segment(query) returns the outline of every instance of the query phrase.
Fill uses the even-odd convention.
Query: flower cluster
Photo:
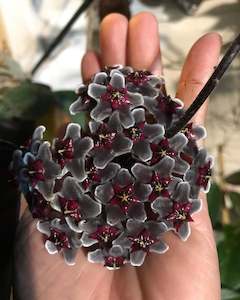
[[[166,96],[163,80],[147,71],[137,71],[130,67],[114,66],[96,74],[89,84],[81,86],[77,92],[78,98],[70,107],[70,113],[75,114],[88,110],[90,119],[87,130],[83,131],[78,124],[68,123],[64,137],[55,138],[51,144],[44,140],[44,127],[40,126],[34,132],[31,140],[25,148],[15,151],[12,163],[12,168],[29,205],[33,217],[38,219],[37,229],[45,236],[45,247],[50,254],[63,253],[66,263],[72,264],[79,248],[83,247],[87,249],[89,261],[101,263],[108,268],[115,269],[129,263],[134,266],[141,266],[149,252],[164,253],[169,249],[164,240],[164,233],[171,230],[184,241],[190,236],[190,223],[194,221],[194,214],[201,209],[199,190],[208,191],[212,165],[212,158],[208,156],[205,150],[198,148],[197,141],[205,136],[205,128],[190,123],[180,132],[171,138],[165,136],[166,131],[184,112],[182,101]]]

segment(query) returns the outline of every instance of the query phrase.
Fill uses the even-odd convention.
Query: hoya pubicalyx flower
[[[164,133],[184,114],[183,103],[179,100],[166,95],[163,80],[147,71],[136,71],[130,67],[114,66],[97,73],[88,84],[80,86],[77,92],[78,98],[70,107],[71,114],[77,114],[83,111],[89,112],[89,122],[83,131],[79,124],[68,123],[65,135],[54,139],[51,143],[44,140],[45,127],[41,126],[36,129],[28,146],[14,153],[12,165],[21,189],[27,199],[33,218],[38,219],[37,229],[44,234],[46,250],[51,254],[62,252],[67,264],[74,264],[74,259],[81,247],[85,248],[90,262],[101,263],[109,269],[117,269],[128,263],[134,266],[141,266],[146,256],[152,252],[161,254],[166,252],[169,248],[164,239],[165,232],[171,231],[184,241],[188,239],[191,229],[190,225],[194,220],[194,214],[201,209],[200,190],[207,192],[209,189],[212,164],[212,159],[204,149],[199,149],[197,142],[206,136],[205,129],[192,123],[187,124],[182,130],[169,139]]]

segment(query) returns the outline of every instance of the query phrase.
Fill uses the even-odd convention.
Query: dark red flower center
[[[76,94],[80,97],[81,97],[82,102],[86,105],[88,105],[91,101],[92,100],[94,99],[90,97],[87,92],[88,92],[88,86],[81,86],[76,92]]]
[[[131,205],[137,202],[140,202],[140,200],[136,197],[133,184],[131,184],[127,186],[122,188],[119,186],[114,186],[114,190],[115,194],[113,198],[111,199],[110,203],[114,205],[118,205],[125,214],[127,213]]]
[[[168,221],[172,221],[173,223],[174,228],[175,226],[176,231],[178,231],[181,225],[185,222],[192,222],[193,220],[190,214],[190,211],[192,207],[192,203],[188,202],[184,202],[182,203],[175,201],[173,201],[173,204],[172,209],[168,215],[163,219],[166,219]]]
[[[159,96],[158,96],[156,100],[158,101],[158,106],[161,112],[166,112],[164,113],[171,114],[176,113],[177,109],[181,108],[181,104],[173,100],[170,96],[161,95]]]
[[[129,73],[126,77],[127,81],[132,83],[136,86],[140,86],[144,84],[148,81],[149,81],[149,75],[151,75],[152,74],[148,71],[135,71],[131,73]]]
[[[150,162],[151,165],[156,163],[162,159],[162,158],[166,156],[175,157],[177,154],[178,153],[171,148],[170,149],[169,143],[167,138],[163,139],[162,139],[159,144],[154,144],[153,142],[150,146],[153,153],[153,154],[152,158]]]
[[[130,138],[133,142],[133,144],[145,139],[143,138],[145,138],[143,130],[144,130],[145,122],[141,122],[141,123],[136,124],[136,126],[124,130],[125,135]]]
[[[124,257],[120,256],[115,257],[113,256],[107,256],[106,258],[105,256],[105,261],[104,266],[114,269],[118,269],[119,268],[123,265],[124,265],[125,259]]]
[[[83,187],[85,190],[89,188],[89,186],[93,183],[99,183],[101,181],[101,177],[98,169],[94,166],[92,158],[87,158],[85,162],[85,169],[87,177],[83,182]]]
[[[57,161],[61,166],[63,168],[66,162],[74,158],[73,140],[70,138],[68,138],[64,140],[57,139],[55,143],[54,156]]]
[[[34,219],[35,218],[47,220],[51,217],[51,213],[53,210],[51,207],[49,202],[43,197],[41,193],[40,194],[37,190],[33,190],[30,194],[29,196],[30,204],[29,202],[31,212]]]
[[[81,216],[79,202],[75,199],[68,199],[59,196],[58,198],[59,204],[60,202],[61,209],[64,215],[72,218],[77,222],[79,222],[81,220]]]
[[[193,132],[193,123],[190,123],[186,125],[181,131],[189,140],[194,140],[195,138],[195,136]]]
[[[111,247],[111,244],[114,239],[116,239],[120,232],[118,228],[113,226],[107,225],[102,225],[104,226],[99,226],[96,231],[90,234],[90,238],[95,239],[103,246]]]
[[[131,236],[128,237],[129,239],[132,243],[131,248],[131,252],[142,250],[146,252],[148,252],[151,245],[155,244],[157,241],[158,240],[153,237],[152,236],[148,230],[144,229],[135,237]]]
[[[47,240],[51,241],[56,247],[59,252],[62,249],[70,249],[71,247],[69,239],[66,233],[59,230],[55,228],[50,228],[50,236]]]
[[[198,168],[197,175],[196,184],[199,186],[205,187],[203,188],[206,189],[209,181],[211,177],[211,162],[209,161],[204,165]]]
[[[152,176],[151,183],[150,183],[153,189],[152,193],[150,194],[149,199],[150,201],[154,201],[157,197],[161,196],[165,197],[169,197],[170,195],[167,189],[169,184],[172,180],[170,176],[162,177],[159,173],[155,172],[154,173]]]
[[[112,144],[116,136],[116,133],[109,129],[107,125],[105,124],[101,124],[98,129],[96,134],[94,138],[94,147],[97,148],[103,148],[110,149],[112,148]]]
[[[44,181],[45,179],[45,169],[43,163],[43,161],[39,159],[35,160],[31,160],[28,164],[28,167],[27,174],[31,181],[32,181],[32,185],[35,186],[38,182],[39,181]]]
[[[101,97],[102,100],[110,103],[113,110],[128,106],[130,103],[127,93],[127,89],[123,88],[119,89],[117,89],[113,87],[109,84],[107,87],[107,91]]]

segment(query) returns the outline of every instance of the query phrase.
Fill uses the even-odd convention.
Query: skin
[[[193,216],[192,233],[187,241],[183,242],[172,233],[167,234],[166,241],[170,247],[169,251],[162,255],[152,254],[147,257],[143,266],[138,268],[127,266],[117,271],[109,271],[100,265],[89,263],[83,251],[79,251],[75,266],[70,267],[66,265],[60,255],[49,255],[44,248],[41,235],[37,230],[28,210],[26,210],[19,223],[16,241],[15,262],[15,292],[19,299],[30,300],[79,300],[111,300],[176,300],[220,300],[220,284],[218,260],[211,222],[209,217],[205,195],[201,195],[203,206],[201,212]],[[108,15],[102,22],[100,29],[100,54],[88,51],[83,58],[81,68],[84,81],[89,80],[93,74],[99,71],[102,66],[117,64],[130,65],[137,69],[147,69],[158,75],[162,74],[160,47],[160,41],[157,22],[154,16],[148,13],[140,13],[132,18],[129,22],[124,16],[117,14]],[[177,90],[177,97],[182,99],[186,106],[190,105],[213,71],[214,66],[218,63],[221,44],[221,37],[215,33],[208,33],[199,39],[190,50],[182,70]],[[203,107],[194,119],[199,123],[203,123],[206,107]]]

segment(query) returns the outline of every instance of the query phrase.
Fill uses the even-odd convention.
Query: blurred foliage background
[[[36,35],[35,40],[30,36],[29,61],[20,45],[17,52],[13,36],[19,41],[14,28],[9,31],[9,5],[18,5],[15,0],[11,0],[0,5],[0,157],[1,191],[4,196],[0,206],[0,242],[8,245],[0,256],[0,282],[0,299],[9,299],[12,273],[12,254],[14,235],[18,217],[20,196],[16,187],[11,181],[8,166],[12,151],[18,146],[23,145],[30,137],[35,127],[41,124],[47,127],[47,140],[57,135],[64,125],[71,121],[79,122],[83,127],[87,120],[85,115],[69,116],[68,107],[76,98],[74,90],[80,81],[78,68],[66,74],[62,63],[58,59],[68,46],[71,47],[71,37],[74,42],[74,47],[80,48],[80,56],[75,50],[75,60],[80,63],[80,59],[85,50],[86,45],[94,50],[98,48],[98,31],[100,19],[110,12],[120,12],[128,16],[142,10],[146,10],[154,12],[159,21],[162,37],[163,59],[169,92],[173,92],[175,88],[180,69],[186,54],[186,50],[203,31],[218,30],[224,35],[224,50],[228,46],[230,41],[240,28],[240,5],[238,0],[210,0],[206,1],[196,0],[183,0],[171,1],[149,0],[117,1],[95,0],[86,13],[77,27],[73,27],[64,40],[57,44],[57,49],[39,69],[36,75],[32,76],[30,71],[48,48],[55,36],[63,29],[64,25],[49,20],[58,20],[53,4],[50,12],[45,0],[37,1],[27,1],[44,23],[44,29],[36,23],[36,28],[40,28]],[[207,146],[216,159],[212,186],[208,196],[209,210],[215,232],[220,264],[222,287],[222,300],[240,300],[240,158],[239,154],[240,140],[239,130],[240,116],[239,81],[240,73],[239,59],[234,64],[219,89],[211,98],[209,111],[207,120],[210,136]],[[71,0],[58,2],[58,13],[63,10],[64,6],[70,3],[70,13],[66,17],[67,21],[74,12],[74,8],[78,8],[80,1]],[[216,113],[216,104],[219,100],[223,108],[223,115]],[[196,32],[189,32],[188,24],[194,24]],[[189,36],[185,42],[178,40],[185,36],[187,31]],[[49,19],[44,19],[46,10],[48,11]],[[182,30],[182,35],[177,34],[176,30]],[[67,68],[72,69],[72,64],[68,63]],[[74,68],[77,62],[72,62]],[[32,44],[35,51],[30,49]],[[45,5],[45,10],[40,9]],[[231,138],[228,132],[232,132]],[[65,74],[61,77],[59,73]],[[55,76],[58,80],[54,81]]]

